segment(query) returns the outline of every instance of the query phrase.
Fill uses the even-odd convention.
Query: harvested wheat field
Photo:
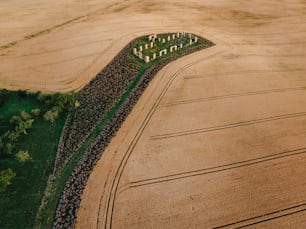
[[[24,18],[22,27],[8,26],[8,37],[0,37],[1,46],[17,40],[18,42],[0,50],[0,85],[12,89],[42,90],[47,92],[78,90],[100,71],[127,43],[137,36],[154,33],[185,31],[197,34],[214,42],[216,46],[188,55],[169,64],[156,75],[99,161],[89,179],[78,213],[76,228],[287,228],[306,228],[306,30],[306,0],[268,0],[237,1],[214,0],[192,1],[121,1],[66,1],[71,3],[41,3],[41,10],[46,12],[35,16],[31,12],[34,6],[28,0],[23,7],[29,15],[18,15],[13,10],[8,16],[1,14],[0,19],[11,17],[15,20]],[[34,23],[44,33],[35,34],[30,26]],[[30,33],[34,35],[26,40]]]

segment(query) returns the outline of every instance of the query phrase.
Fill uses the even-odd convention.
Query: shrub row
[[[77,94],[75,100],[81,105],[78,107],[74,107],[70,113],[66,122],[61,136],[54,168],[54,176],[67,163],[74,152],[76,152],[90,134],[98,124],[105,116],[128,87],[131,83],[135,76],[139,71],[141,66],[130,57],[128,52],[135,41],[128,45],[91,81]]]
[[[204,40],[205,42],[201,45],[192,47],[183,51],[183,52],[169,56],[159,61],[145,72],[140,80],[119,108],[106,124],[96,139],[88,148],[67,182],[57,207],[53,228],[73,228],[76,222],[77,211],[80,205],[81,197],[87,181],[95,165],[101,156],[103,152],[124,121],[131,110],[155,74],[163,67],[170,62],[175,60],[180,57],[205,48],[209,47],[213,45],[210,41]],[[86,87],[86,91],[93,91],[88,88],[90,87],[96,88],[92,82]],[[131,47],[135,41],[134,39],[127,47]],[[123,55],[119,55],[119,57],[126,57]],[[120,63],[124,63],[123,59]],[[113,87],[117,86],[115,83]]]

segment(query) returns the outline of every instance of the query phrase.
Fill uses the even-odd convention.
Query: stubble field
[[[153,33],[185,31],[194,33],[213,41],[216,46],[184,57],[168,65],[157,74],[95,167],[84,193],[78,215],[76,228],[233,228],[241,227],[258,228],[304,228],[306,224],[306,130],[306,65],[306,26],[306,2],[297,0],[211,1],[106,1],[68,1],[64,3],[49,3],[42,1],[39,7],[32,1],[24,1],[21,15],[15,8],[21,3],[1,3],[0,26],[6,29],[5,36],[0,36],[0,46],[17,41],[8,48],[0,48],[0,86],[12,89],[44,90],[48,92],[78,90],[100,71],[129,41],[138,36]]]

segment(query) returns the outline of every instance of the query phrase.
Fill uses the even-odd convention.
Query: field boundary
[[[103,152],[110,142],[112,138],[116,133],[142,94],[145,89],[156,74],[167,64],[181,57],[200,50],[213,46],[213,43],[203,38],[199,37],[204,42],[197,45],[195,45],[185,49],[162,58],[158,61],[148,64],[138,72],[128,88],[124,92],[105,117],[96,124],[94,129],[91,129],[91,133],[95,133],[90,138],[91,142],[84,140],[80,146],[80,147],[84,145],[84,143],[88,144],[83,155],[84,156],[78,155],[81,157],[68,180],[63,191],[57,207],[53,228],[60,228],[75,227],[77,211],[80,205],[82,194],[90,174]],[[131,47],[135,45],[142,37],[132,40],[120,53],[125,53],[130,54]],[[102,77],[100,72],[97,76],[101,76],[93,79],[85,88],[88,89],[96,83]],[[124,58],[127,56],[121,55],[119,57]],[[119,59],[117,55],[113,60]],[[110,66],[114,62],[111,62],[106,68]],[[65,172],[65,167],[64,167],[61,173]],[[88,133],[86,139],[90,134]]]

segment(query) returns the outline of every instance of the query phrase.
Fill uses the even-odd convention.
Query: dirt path
[[[124,45],[137,36],[154,32],[184,31],[196,33],[215,42],[216,46],[180,59],[168,65],[155,77],[94,169],[84,192],[76,228],[235,228],[239,227],[262,228],[306,228],[306,188],[305,184],[306,140],[306,89],[305,64],[306,32],[305,23],[306,3],[298,0],[210,1],[133,1],[114,3],[108,8],[92,1],[92,7],[103,9],[77,21],[32,39],[23,41],[12,47],[0,51],[0,85],[17,88],[39,89],[49,91],[67,91],[80,88],[114,56]],[[79,7],[77,12],[73,18],[83,14]]]

